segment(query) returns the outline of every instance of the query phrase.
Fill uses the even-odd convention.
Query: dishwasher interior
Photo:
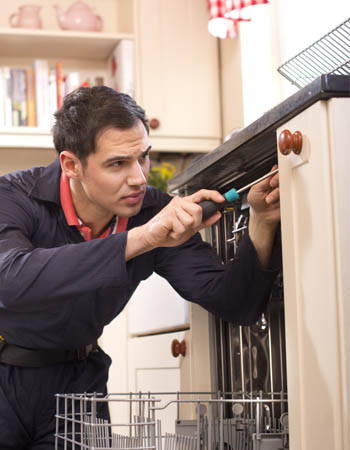
[[[245,438],[243,444],[230,447],[234,450],[268,450],[289,449],[288,426],[287,378],[286,365],[285,332],[282,270],[275,279],[267,309],[256,323],[250,326],[234,326],[218,318],[211,317],[211,334],[213,349],[211,353],[214,378],[213,383],[220,392],[224,393],[224,398],[236,398],[249,399],[248,403],[235,403],[232,408],[226,404],[224,416],[226,420],[234,423],[236,433],[243,431]],[[249,206],[244,196],[241,202],[236,202],[233,208],[224,210],[221,220],[207,231],[207,239],[216,250],[224,263],[231,261],[235,256],[240,240],[247,229],[249,217]],[[237,411],[242,412],[237,418]]]
[[[118,449],[192,450],[289,450],[284,320],[282,275],[278,274],[274,284],[268,308],[253,326],[234,326],[222,320],[210,316],[210,327],[212,378],[213,392],[159,392],[111,394],[104,396],[95,393],[83,394],[57,394],[56,429],[56,449]],[[243,201],[235,202],[234,207],[224,210],[220,221],[206,230],[206,238],[216,250],[224,263],[228,263],[234,257],[241,239],[247,228],[249,217],[249,208],[243,197]],[[111,423],[98,418],[98,405],[102,402],[119,402],[128,408],[128,421],[121,423]],[[169,433],[162,421],[162,412],[172,408],[175,425]],[[194,412],[192,420],[182,420],[181,409],[191,407]]]

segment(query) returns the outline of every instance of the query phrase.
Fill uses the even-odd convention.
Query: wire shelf
[[[56,419],[55,450],[100,450],[104,449],[117,450],[235,450],[277,449],[289,450],[287,400],[286,393],[281,392],[252,394],[234,393],[196,393],[162,393],[176,396],[176,400],[165,400],[150,393],[137,393],[113,394],[105,395],[95,393],[73,394],[56,394]],[[99,409],[111,402],[127,403],[128,407],[128,420],[118,423],[112,423],[108,420],[99,418]],[[162,429],[162,421],[157,417],[162,411],[171,409],[172,406],[176,406],[177,416],[174,420],[176,427],[175,432],[169,433]],[[195,412],[192,420],[181,420],[179,416],[179,407],[195,405]],[[274,417],[273,406],[281,405],[281,415]],[[225,417],[225,411],[229,407],[231,411],[231,418]],[[179,398],[197,395],[202,398]]]
[[[305,86],[320,76],[326,74],[350,75],[350,17],[324,36],[292,58],[279,67],[278,72],[293,84],[300,88]]]

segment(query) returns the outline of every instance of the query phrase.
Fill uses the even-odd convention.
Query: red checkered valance
[[[216,37],[224,38],[229,37],[235,37],[237,33],[237,23],[240,21],[246,21],[251,19],[243,19],[241,16],[241,9],[251,6],[265,4],[269,3],[269,0],[207,0],[209,12],[209,20],[208,31]]]

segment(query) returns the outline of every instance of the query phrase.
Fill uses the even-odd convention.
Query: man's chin
[[[142,202],[141,204],[125,207],[118,209],[118,211],[116,211],[116,215],[119,217],[123,217],[128,218],[132,217],[136,215],[140,212],[142,206]]]

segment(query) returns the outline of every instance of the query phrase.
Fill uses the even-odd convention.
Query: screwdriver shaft
[[[269,177],[274,175],[274,174],[278,173],[279,169],[276,169],[266,174],[260,178],[243,187],[238,190],[237,189],[237,194],[239,194],[242,192],[243,192],[261,181]]]
[[[239,194],[244,191],[248,189],[254,185],[267,178],[272,176],[278,172],[278,169],[275,169],[256,180],[238,190],[233,188],[225,193],[224,196],[228,203],[232,203],[239,198]],[[202,216],[202,220],[205,220],[212,215],[217,211],[222,209],[225,207],[225,203],[217,203],[213,201],[209,200],[205,200],[199,203],[203,211]]]

